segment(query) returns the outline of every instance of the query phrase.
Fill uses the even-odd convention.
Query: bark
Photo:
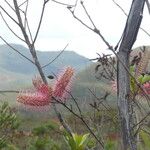
[[[131,149],[129,150],[135,150],[137,149],[136,145],[136,141],[134,136],[132,135],[134,134],[132,130],[131,130],[134,124],[133,122],[134,118],[132,110],[133,110],[132,100],[130,98],[130,78],[128,72],[126,68],[129,68],[129,57],[131,49],[136,39],[140,26],[142,19],[143,10],[145,2],[145,0],[133,0],[129,14],[127,20],[122,39],[119,49],[119,54],[118,52],[119,58],[121,61],[122,59],[122,63],[118,61],[118,104],[120,119],[122,135],[123,150]]]

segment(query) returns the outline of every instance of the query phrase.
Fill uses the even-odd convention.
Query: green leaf
[[[86,145],[88,141],[89,133],[88,134],[84,134],[82,137],[82,139],[80,143],[80,145]]]
[[[146,75],[148,74],[144,75],[144,78],[143,76],[141,84],[143,84],[149,81],[150,81],[150,75]]]
[[[65,135],[65,139],[67,143],[70,147],[71,150],[84,150],[88,142],[88,138],[89,134],[79,135],[75,133],[72,133],[72,136],[68,135],[69,134]]]
[[[138,82],[141,83],[142,83],[143,77],[145,76],[141,75],[138,77]]]
[[[150,136],[146,133],[143,131],[142,132],[141,130],[140,135],[143,141],[144,145],[146,148],[150,148]]]

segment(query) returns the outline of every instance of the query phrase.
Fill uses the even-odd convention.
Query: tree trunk
[[[136,142],[132,128],[134,125],[134,121],[133,123],[134,118],[132,110],[133,110],[132,100],[130,98],[130,78],[127,69],[127,67],[129,71],[129,57],[131,49],[136,39],[139,29],[142,19],[142,15],[145,2],[145,0],[133,0],[129,14],[127,20],[122,39],[119,49],[119,54],[118,52],[119,57],[118,64],[118,104],[120,119],[121,129],[122,133],[122,137],[123,149],[125,150],[129,149],[131,150],[135,150],[137,149]],[[120,59],[121,61],[121,62],[119,61]]]

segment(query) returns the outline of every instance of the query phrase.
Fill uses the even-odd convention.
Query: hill
[[[9,47],[10,46],[4,45],[0,45],[0,89],[10,88],[14,85],[17,89],[18,88],[22,85],[28,85],[33,77],[33,76],[37,74],[37,71],[35,66],[30,62],[21,56]],[[68,66],[72,66],[76,71],[77,72],[81,70],[91,63],[88,59],[72,51],[64,51],[55,61],[43,69],[45,74],[48,75],[54,73],[56,74],[65,67]],[[55,51],[45,52],[37,51],[37,55],[42,66],[52,61],[60,52],[61,51]],[[27,57],[31,59],[31,55],[28,49],[24,46],[15,44],[11,44],[11,46],[12,46]]]
[[[110,82],[109,82],[106,80],[105,79],[99,80],[96,78],[95,69],[95,68],[97,65],[97,63],[93,63],[86,67],[82,70],[76,75],[72,90],[73,95],[79,99],[81,99],[87,104],[95,99],[95,101],[97,96],[99,98],[105,95],[106,92],[110,92],[111,94],[111,87]],[[111,98],[109,95],[109,100],[113,100],[115,99],[115,95],[111,95]],[[94,94],[96,96],[95,98]],[[91,92],[92,90],[92,94]]]
[[[0,68],[4,69],[11,72],[26,74],[34,74],[36,73],[36,69],[34,65],[24,58],[10,48],[9,46],[5,45],[0,45]],[[64,67],[69,65],[76,69],[77,71],[83,69],[86,65],[90,63],[88,59],[72,51],[64,51],[53,63],[44,68],[44,72],[47,74],[53,72],[55,73]],[[54,59],[60,52],[61,51],[55,51],[45,52],[37,51],[37,55],[42,65],[44,65],[48,63]],[[11,46],[12,46],[27,57],[30,58],[32,58],[28,49],[21,45],[11,44]]]

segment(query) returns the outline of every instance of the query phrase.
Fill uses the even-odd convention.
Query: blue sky
[[[63,6],[57,4],[53,2],[49,1],[49,3],[47,4],[41,29],[36,43],[36,49],[45,51],[60,50],[64,48],[67,43],[69,43],[67,50],[73,50],[76,52],[89,58],[93,58],[96,57],[96,53],[109,53],[109,51],[105,45],[97,35],[87,29],[72,17],[71,13]],[[126,17],[114,3],[110,0],[84,0],[86,6],[89,12],[95,23],[109,43],[114,46],[118,41],[122,33],[126,21]],[[37,26],[36,26],[39,19],[39,15],[41,10],[41,4],[42,0],[41,1],[37,0],[30,0],[28,18],[29,16],[29,24],[31,28],[32,33],[34,34],[36,30]],[[10,31],[6,28],[5,24],[0,20],[1,24],[0,25],[0,35],[4,37],[8,42],[13,43],[24,44],[19,40],[12,35]],[[134,47],[142,45],[150,45],[150,38],[141,31],[140,32]],[[147,9],[145,6],[144,16],[142,25],[150,34],[150,17],[148,14]],[[89,24],[89,21],[87,19],[81,6],[79,5],[76,10],[76,15],[87,23]],[[120,0],[116,0],[128,13],[130,6],[132,0],[125,0],[127,1]],[[9,21],[10,25],[17,34],[21,35],[20,31],[13,23]],[[76,1],[74,0],[59,0],[62,2],[69,3],[67,2],[73,3]],[[4,0],[1,0],[0,5],[4,6],[8,10],[4,4]],[[1,40],[0,44],[4,44]],[[13,17],[13,13],[11,12],[11,13]]]

